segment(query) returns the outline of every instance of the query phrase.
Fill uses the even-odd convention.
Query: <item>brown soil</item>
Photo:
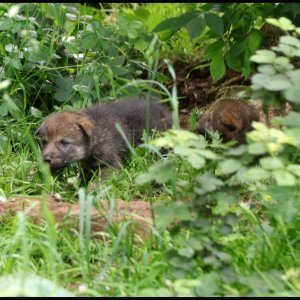
[[[91,212],[91,231],[93,236],[101,237],[101,232],[107,231],[110,225],[115,224],[120,225],[124,221],[129,220],[133,223],[129,226],[130,230],[134,229],[135,233],[139,235],[140,237],[145,238],[149,235],[152,223],[153,225],[151,210],[149,202],[141,201],[139,200],[128,202],[122,200],[117,200],[114,205],[116,207],[111,215],[108,201],[101,201],[98,208],[92,205]],[[0,224],[6,215],[14,215],[19,211],[26,211],[26,215],[30,217],[36,222],[45,219],[42,207],[42,197],[34,197],[18,196],[16,197],[4,202],[0,202]],[[47,205],[54,217],[57,223],[64,226],[79,229],[80,207],[79,203],[72,204],[55,200],[52,196],[48,196],[46,200]]]

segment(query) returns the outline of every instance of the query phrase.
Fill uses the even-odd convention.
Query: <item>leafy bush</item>
[[[261,97],[266,105],[273,103],[270,98],[274,100],[279,95],[283,105],[287,100],[294,109],[285,117],[277,118],[277,124],[281,124],[283,128],[267,128],[264,124],[257,122],[253,123],[254,130],[247,134],[248,144],[232,148],[230,143],[222,144],[216,139],[210,146],[203,137],[181,130],[170,130],[151,142],[152,147],[169,149],[169,155],[165,160],[150,167],[147,172],[138,176],[136,182],[140,184],[154,181],[159,184],[169,184],[172,188],[172,200],[157,209],[156,226],[162,230],[172,225],[174,238],[178,243],[169,250],[168,259],[177,280],[185,278],[184,286],[189,295],[203,296],[226,295],[226,290],[243,295],[276,295],[284,292],[292,294],[299,289],[285,277],[280,278],[277,273],[291,269],[297,261],[295,250],[299,256],[299,251],[290,246],[297,237],[300,214],[299,190],[300,186],[300,151],[299,98],[297,93],[299,82],[299,71],[289,62],[292,58],[299,57],[299,30],[288,19],[282,18],[278,20],[269,18],[268,22],[281,28],[286,34],[280,38],[279,44],[271,50],[259,50],[251,57],[252,61],[260,64],[259,71],[252,79],[253,97]],[[266,281],[279,282],[276,286],[264,287]],[[268,272],[256,274],[257,266]],[[188,231],[185,239],[177,232]],[[256,275],[260,283],[256,287],[253,281]],[[197,275],[198,281],[190,280]],[[274,51],[281,53],[279,57]]]
[[[106,20],[106,15],[99,10],[93,15],[85,15],[84,7],[58,4],[44,4],[24,3],[14,5],[2,4],[0,13],[1,63],[1,88],[4,93],[0,103],[0,115],[5,116],[10,114],[16,118],[18,110],[24,112],[31,108],[31,112],[36,116],[40,114],[37,109],[52,111],[55,105],[66,104],[81,107],[92,103],[122,96],[139,94],[142,89],[124,85],[139,76],[144,76],[148,66],[140,60],[150,57],[149,49],[154,35],[147,32],[143,23],[137,21],[131,22],[122,15],[118,15],[115,21]]]
[[[176,17],[166,19],[156,26],[153,31],[158,32],[168,33],[167,37],[172,36],[182,28],[186,29],[191,39],[201,36],[202,40],[210,38],[212,42],[205,48],[204,59],[210,60],[210,71],[212,78],[216,81],[224,76],[227,67],[235,71],[240,72],[247,78],[251,73],[253,68],[250,58],[260,46],[264,37],[259,29],[263,24],[265,19],[270,16],[293,15],[294,20],[299,14],[300,10],[296,4],[268,3],[256,3],[252,4],[246,3],[229,3],[219,4],[209,3],[205,4],[200,4],[188,5],[186,12]]]

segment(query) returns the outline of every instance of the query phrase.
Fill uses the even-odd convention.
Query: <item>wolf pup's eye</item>
[[[41,139],[40,142],[42,146],[45,146],[47,144],[47,140],[45,139]]]
[[[62,139],[61,141],[60,139],[60,144],[64,146],[66,146],[70,144],[70,142],[64,139]]]

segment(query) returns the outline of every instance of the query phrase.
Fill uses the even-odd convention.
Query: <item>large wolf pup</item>
[[[114,125],[119,122],[128,140],[135,146],[139,145],[142,141],[142,136],[143,132],[146,128],[147,112],[147,101],[139,98],[136,99],[126,99],[121,101],[99,104],[78,112],[65,111],[55,113],[47,117],[37,130],[36,135],[40,138],[43,160],[49,163],[52,171],[60,169],[69,165],[73,162],[78,161],[81,163],[85,173],[103,166],[111,166],[115,168],[119,168],[123,158],[128,149],[124,140]],[[157,102],[152,100],[149,103],[150,130],[154,129],[158,131],[171,128],[172,122],[171,111]]]
[[[202,135],[205,135],[207,131],[218,131],[221,135],[223,142],[227,142],[233,140],[237,141],[239,145],[246,143],[246,132],[251,131],[251,123],[254,121],[259,121],[259,111],[253,106],[241,100],[220,100],[213,103],[208,109],[200,118],[197,123],[196,127],[196,131]]]

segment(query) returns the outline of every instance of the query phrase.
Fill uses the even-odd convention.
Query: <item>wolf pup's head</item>
[[[224,142],[227,142],[233,140],[237,141],[239,145],[240,144],[246,143],[246,133],[252,129],[251,125],[253,121],[259,121],[259,113],[257,109],[253,106],[241,100],[219,100],[211,105],[211,106],[201,117],[198,121],[196,125],[196,129],[199,134],[203,135],[209,131],[218,131],[221,135]]]
[[[76,161],[79,161],[89,156],[91,141],[93,135],[94,125],[92,121],[88,117],[76,112],[59,112],[48,116],[36,131],[36,135],[39,140],[43,158],[44,161],[50,164],[51,169],[54,171],[67,166]]]

